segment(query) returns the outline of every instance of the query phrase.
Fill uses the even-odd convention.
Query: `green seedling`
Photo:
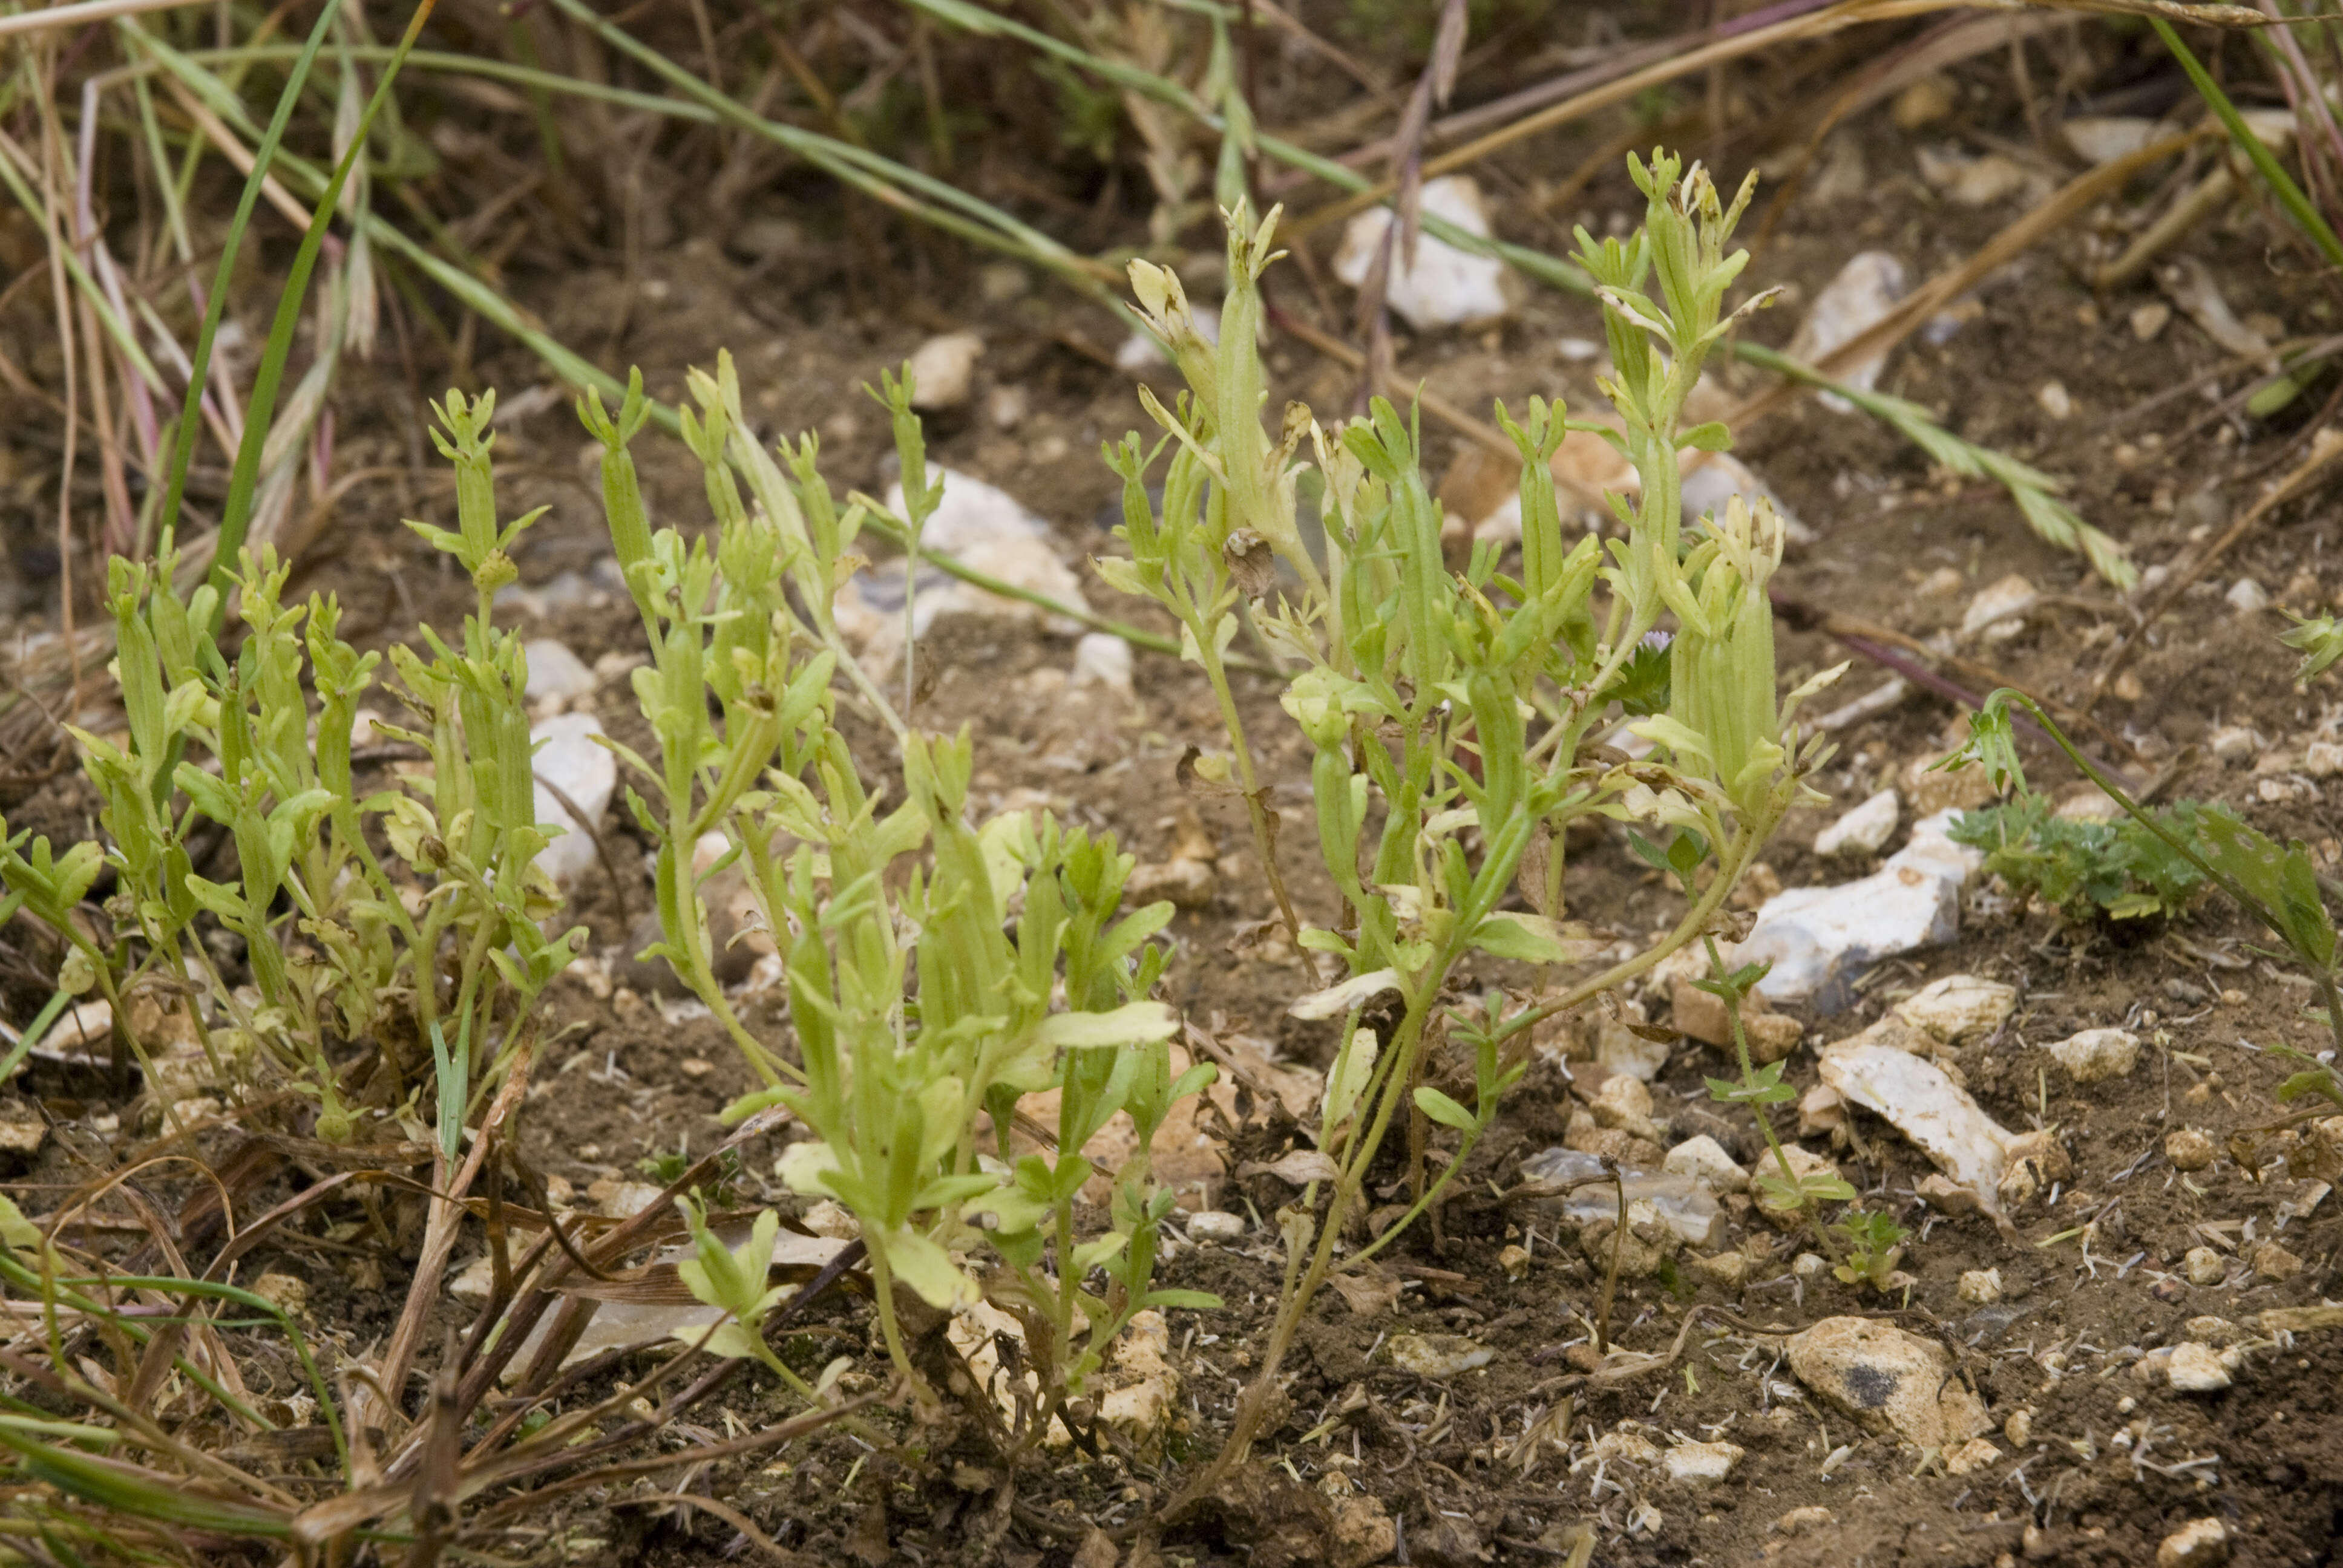
[[[697,1301],[725,1312],[729,1317],[710,1330],[701,1345],[708,1352],[730,1359],[754,1358],[806,1399],[814,1392],[772,1350],[762,1331],[762,1319],[790,1292],[788,1286],[768,1286],[767,1279],[779,1231],[779,1215],[769,1210],[756,1215],[749,1237],[736,1249],[729,1249],[708,1228],[705,1207],[689,1196],[679,1200],[697,1255],[678,1263],[678,1274]]]
[[[1793,1169],[1767,1108],[1795,1101],[1797,1091],[1783,1081],[1785,1063],[1777,1061],[1757,1066],[1751,1056],[1744,1014],[1745,1000],[1769,970],[1770,965],[1752,963],[1728,969],[1713,935],[1703,933],[1711,972],[1691,983],[1717,998],[1724,1005],[1731,1028],[1739,1077],[1735,1079],[1705,1079],[1713,1101],[1746,1108],[1755,1121],[1772,1156],[1772,1170],[1761,1171],[1753,1181],[1765,1206],[1774,1213],[1811,1219],[1819,1203],[1852,1200],[1855,1191],[1841,1179],[1818,1172],[1801,1173]],[[1677,880],[1688,900],[1697,896],[1699,873],[1708,861],[1708,845],[1696,831],[1676,832],[1664,850],[1637,834],[1629,833],[1629,847],[1649,865]]]
[[[1890,1281],[1903,1257],[1908,1232],[1888,1212],[1850,1210],[1829,1228],[1846,1248],[1843,1259],[1834,1269],[1834,1275],[1845,1284],[1882,1292],[1891,1289]]]
[[[283,1083],[316,1102],[318,1136],[344,1142],[357,1129],[338,1052],[349,1041],[407,1034],[429,1047],[424,1086],[407,1079],[421,1064],[390,1054],[377,1112],[423,1087],[441,1158],[451,1162],[496,1068],[525,1035],[536,998],[571,959],[582,930],[549,938],[540,924],[559,907],[555,890],[534,863],[548,837],[536,821],[521,642],[488,624],[489,596],[513,575],[507,548],[536,515],[498,523],[488,430],[494,400],[449,394],[435,439],[458,466],[458,528],[413,526],[470,576],[478,597],[458,651],[425,628],[427,653],[395,648],[390,665],[414,727],[380,729],[421,749],[428,762],[398,790],[359,799],[351,769],[357,710],[381,662],[338,637],[339,606],[329,597],[287,603],[287,568],[267,549],[245,552],[231,583],[245,634],[232,658],[212,634],[220,598],[208,583],[181,598],[170,541],[152,567],[114,560],[109,580],[127,732],[112,738],[76,730],[107,839],[64,853],[0,834],[0,886],[71,944],[67,989],[97,990],[114,1004],[119,1029],[134,990],[175,993],[215,1072],[247,1089]],[[220,880],[196,872],[186,842],[199,818],[225,829],[236,872]],[[105,863],[117,877],[103,944],[74,913]],[[236,938],[250,972],[250,990],[232,985],[199,934],[206,923]],[[453,991],[443,991],[442,943],[452,943]]]

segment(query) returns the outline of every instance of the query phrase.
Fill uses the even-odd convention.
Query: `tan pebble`
[[[308,1297],[308,1284],[301,1277],[279,1272],[265,1273],[255,1280],[250,1288],[253,1293],[270,1302],[289,1315],[298,1316],[306,1312]]]
[[[1913,83],[1896,95],[1891,108],[1891,118],[1900,131],[1914,132],[1942,121],[1954,112],[1957,102],[1955,88],[1948,76],[1934,73]]]
[[[2207,1346],[2191,1342],[2173,1347],[2167,1374],[2174,1391],[2184,1392],[2217,1392],[2228,1389],[2233,1382],[2229,1370],[2217,1353]]]
[[[1975,1190],[1939,1174],[1933,1173],[1922,1179],[1917,1190],[1919,1197],[1934,1211],[1949,1215],[1967,1214],[1980,1211],[1980,1201]]]
[[[2250,1261],[2257,1274],[2263,1279],[2274,1282],[2282,1282],[2292,1278],[2300,1272],[2304,1266],[2303,1260],[2273,1240],[2261,1243],[2252,1253]]]
[[[1971,1440],[1946,1452],[1943,1457],[1947,1475],[1957,1477],[1997,1462],[2002,1456],[2000,1451],[1987,1441],[1979,1438]]]
[[[2165,1141],[2165,1151],[2172,1164],[2179,1171],[2192,1172],[2205,1170],[2213,1165],[2217,1156],[2217,1151],[2211,1138],[2199,1130],[2184,1126],[2168,1134]]]
[[[1749,1261],[1745,1254],[1738,1251],[1725,1251],[1712,1256],[1696,1258],[1694,1266],[1702,1273],[1728,1292],[1737,1293],[1745,1284],[1748,1274]]]
[[[2167,1535],[2160,1543],[2156,1557],[2157,1568],[2217,1568],[2227,1562],[2231,1551],[2227,1529],[2219,1519],[2208,1517],[2195,1520]]]
[[[1770,1528],[1773,1533],[1794,1537],[1835,1525],[1837,1517],[1829,1508],[1818,1505],[1806,1505],[1789,1510],[1775,1521]]]

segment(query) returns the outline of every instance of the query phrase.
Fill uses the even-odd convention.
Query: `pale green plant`
[[[604,445],[603,486],[617,555],[650,641],[652,662],[634,673],[636,696],[659,740],[659,763],[616,746],[635,782],[629,807],[656,846],[661,957],[723,1023],[766,1085],[729,1110],[731,1119],[782,1105],[815,1135],[789,1148],[779,1172],[794,1191],[838,1200],[862,1225],[883,1340],[900,1372],[921,1389],[895,1307],[896,1282],[937,1307],[961,1308],[988,1293],[1023,1319],[1043,1398],[1030,1441],[1095,1372],[1131,1316],[1147,1306],[1210,1305],[1210,1298],[1151,1288],[1157,1234],[1173,1199],[1150,1174],[1147,1143],[1176,1101],[1209,1082],[1212,1069],[1171,1070],[1175,1013],[1151,994],[1165,956],[1150,940],[1172,916],[1168,902],[1118,914],[1133,859],[1102,839],[1018,811],[970,824],[971,740],[913,731],[840,639],[831,598],[861,562],[851,548],[878,504],[855,496],[841,511],[819,472],[813,438],[769,453],[747,432],[729,356],[710,375],[694,372],[682,431],[702,466],[716,528],[711,542],[649,528],[627,444],[645,417],[638,378],[615,418],[589,394],[580,417]],[[713,972],[704,898],[708,880],[737,867],[782,961],[795,1054],[751,1031]],[[910,518],[895,526],[913,548],[940,492],[927,471],[908,368],[876,392],[894,423]],[[866,780],[835,720],[840,700],[859,700],[898,740],[901,794],[891,808]],[[1113,1172],[1104,1233],[1079,1233],[1075,1200],[1096,1172],[1081,1151],[1117,1112],[1129,1113],[1141,1137]],[[1057,1091],[1056,1150],[1016,1154],[1008,1134],[1023,1096]],[[754,1302],[743,1285],[700,1298],[737,1312]]]
[[[67,989],[99,990],[125,1021],[128,997],[144,990],[176,998],[217,1073],[249,1086],[281,1079],[317,1103],[319,1136],[347,1141],[356,1125],[335,1050],[347,1042],[380,1038],[391,1083],[428,1089],[434,1143],[452,1161],[477,1099],[518,1040],[538,993],[571,960],[583,930],[549,939],[538,924],[559,908],[556,889],[535,863],[548,837],[536,820],[521,639],[489,624],[489,598],[515,574],[506,548],[538,514],[498,523],[488,428],[494,400],[449,393],[435,438],[458,467],[458,528],[410,525],[464,568],[478,595],[458,650],[425,627],[426,652],[397,646],[389,659],[414,728],[377,727],[422,749],[428,765],[406,776],[406,789],[359,799],[351,765],[357,709],[381,660],[340,638],[338,604],[328,595],[287,603],[287,568],[266,548],[243,552],[234,603],[246,633],[231,657],[211,633],[220,598],[208,584],[180,597],[169,540],[152,568],[116,558],[109,578],[127,731],[116,739],[76,730],[107,839],[55,856],[45,840],[0,846],[0,882],[73,947]],[[186,839],[199,816],[226,829],[237,874],[217,882],[194,870]],[[203,915],[242,940],[251,990],[230,986],[194,928]],[[103,940],[73,914],[105,863],[116,873]],[[411,1080],[400,1037],[428,1046],[428,1086]],[[450,939],[457,957],[452,998],[440,997],[438,950]],[[386,860],[367,836],[371,818],[396,856]],[[169,1114],[167,1080],[147,1071]]]
[[[153,566],[113,561],[109,579],[127,733],[114,738],[76,731],[106,839],[63,852],[0,828],[0,889],[69,944],[62,990],[98,990],[111,1005],[116,1037],[138,1054],[169,1131],[186,1132],[175,1101],[188,1066],[152,1060],[135,1005],[146,997],[182,1011],[220,1095],[239,1103],[312,1105],[316,1135],[331,1143],[410,1138],[431,1150],[423,1248],[397,1325],[353,1415],[375,1421],[367,1402],[404,1387],[494,1131],[484,1126],[493,1095],[510,1089],[538,1033],[538,999],[574,958],[584,930],[546,932],[562,900],[538,860],[555,829],[538,823],[521,638],[490,624],[491,597],[516,576],[508,548],[538,515],[498,520],[490,454],[493,399],[448,394],[434,439],[457,467],[457,528],[410,525],[466,571],[477,604],[455,646],[423,627],[424,649],[392,648],[388,692],[409,709],[409,726],[375,725],[421,754],[397,788],[360,798],[353,763],[358,706],[380,661],[341,638],[334,599],[286,602],[287,569],[266,547],[243,551],[227,582],[245,635],[234,645],[214,636],[226,606],[210,584],[181,598],[170,535]],[[218,826],[235,873],[215,880],[198,871],[189,848],[204,819]],[[217,930],[238,940],[248,976],[238,984],[206,940]],[[109,867],[116,889],[94,916],[85,900]]]
[[[1766,582],[1781,556],[1783,524],[1763,499],[1687,531],[1682,520],[1680,448],[1728,446],[1722,426],[1684,427],[1683,409],[1708,354],[1758,298],[1728,311],[1724,299],[1747,257],[1726,248],[1750,187],[1725,205],[1703,170],[1661,154],[1629,167],[1647,200],[1644,226],[1626,240],[1580,236],[1580,261],[1598,285],[1614,373],[1604,385],[1623,427],[1571,425],[1562,407],[1534,399],[1523,421],[1497,413],[1523,456],[1521,575],[1506,576],[1487,547],[1452,574],[1412,422],[1380,398],[1366,417],[1330,428],[1290,404],[1273,438],[1262,427],[1265,381],[1252,327],[1277,221],[1231,212],[1223,327],[1215,345],[1200,333],[1177,276],[1141,261],[1131,266],[1134,295],[1190,386],[1175,408],[1141,393],[1165,437],[1151,448],[1133,434],[1106,454],[1123,479],[1126,558],[1097,562],[1110,584],[1164,606],[1216,693],[1261,857],[1302,947],[1332,961],[1322,989],[1295,1005],[1298,1015],[1344,1020],[1322,1143],[1341,1152],[1328,1200],[1313,1185],[1284,1216],[1288,1278],[1256,1382],[1241,1405],[1227,1452],[1187,1493],[1199,1496],[1251,1442],[1300,1320],[1326,1275],[1386,1246],[1451,1181],[1525,1065],[1530,1024],[1621,984],[1722,926],[1725,901],[1827,754],[1794,728],[1797,705],[1837,671],[1778,695]],[[1564,829],[1587,816],[1672,828],[1714,868],[1676,925],[1645,950],[1583,980],[1552,980],[1531,1007],[1443,1010],[1442,994],[1475,954],[1557,969],[1604,946],[1568,919]],[[1264,641],[1295,667],[1282,701],[1312,747],[1312,788],[1321,856],[1340,906],[1328,924],[1301,923],[1286,892],[1225,654],[1246,600]],[[1569,428],[1595,428],[1633,463],[1638,494],[1612,499],[1620,537],[1565,538],[1548,462]],[[1409,1120],[1414,1199],[1405,1216],[1338,1265],[1335,1255],[1393,1122]],[[1468,1107],[1423,1081],[1428,1043],[1441,1032],[1474,1051],[1475,1104]],[[1304,549],[1296,519],[1296,478],[1306,451],[1322,480],[1324,568]],[[1453,1129],[1462,1145],[1429,1181],[1422,1152],[1431,1124]],[[1638,763],[1604,742],[1623,721],[1655,749]],[[1664,704],[1647,637],[1673,619]],[[1363,1030],[1366,1004],[1395,997],[1396,1021]],[[1169,447],[1160,506],[1151,501],[1146,476]]]

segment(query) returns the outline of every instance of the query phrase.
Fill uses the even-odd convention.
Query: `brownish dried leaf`
[[[1366,1317],[1390,1309],[1395,1304],[1403,1290],[1403,1282],[1398,1276],[1376,1264],[1369,1264],[1359,1269],[1334,1272],[1329,1278],[1329,1282],[1353,1312]]]
[[[1276,559],[1269,541],[1255,530],[1242,528],[1232,530],[1222,547],[1223,562],[1239,590],[1246,598],[1257,601],[1264,598],[1274,586],[1276,576]]]
[[[1181,789],[1191,798],[1202,799],[1240,798],[1243,793],[1241,785],[1226,776],[1227,761],[1222,758],[1206,759],[1199,747],[1189,745],[1175,766],[1175,777]]]
[[[1293,1150],[1273,1161],[1252,1161],[1241,1165],[1236,1173],[1241,1180],[1262,1174],[1273,1175],[1293,1186],[1301,1187],[1313,1181],[1340,1180],[1340,1169],[1330,1156],[1319,1150]]]

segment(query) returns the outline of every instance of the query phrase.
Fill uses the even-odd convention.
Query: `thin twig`
[[[1594,1347],[1599,1356],[1609,1353],[1609,1328],[1628,1227],[1624,1180],[1616,1161],[1612,1156],[1603,1155],[1600,1161],[1614,1187],[1616,1201],[1615,1224],[1594,1326]]]
[[[625,885],[603,833],[576,799],[559,785],[541,772],[532,771],[533,780],[551,795],[594,845],[598,859],[610,881],[622,929],[631,930],[631,917]]]

